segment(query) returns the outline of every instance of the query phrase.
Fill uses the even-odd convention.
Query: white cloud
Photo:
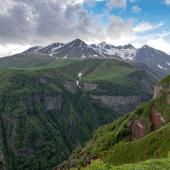
[[[165,40],[162,38],[156,38],[154,39],[149,40],[145,43],[148,45],[152,46],[152,47],[163,51],[169,54],[170,54],[170,43],[169,43]]]
[[[109,39],[115,40],[117,41],[119,39],[123,39],[121,40],[129,38],[133,35],[132,23],[130,21],[126,21],[121,18],[122,17],[116,16],[112,16],[110,23],[107,29],[107,33],[106,37]],[[126,42],[122,42],[123,44]]]
[[[166,5],[170,5],[170,0],[164,0],[164,2]]]
[[[127,5],[127,0],[108,0],[107,5],[108,9],[112,10],[114,8],[121,8],[125,9]]]
[[[5,45],[0,45],[0,57],[8,56],[18,53],[22,52],[27,49],[31,47],[30,45],[25,44],[21,45],[23,44],[9,44]]]
[[[135,5],[131,8],[131,12],[134,13],[140,13],[141,12],[141,8],[136,5]]]
[[[138,32],[137,33],[148,31],[157,29],[165,24],[161,23],[157,24],[152,24],[148,22],[143,22],[141,23],[140,23],[133,28],[134,32]]]
[[[30,46],[27,44],[36,45],[45,45],[54,42],[67,42],[76,38],[79,38],[87,42],[96,42],[105,41],[111,43],[115,45],[121,45],[133,42],[137,44],[141,44],[145,43],[149,40],[157,39],[155,37],[147,38],[141,43],[143,37],[139,37],[138,33],[156,29],[162,26],[162,23],[157,24],[153,24],[148,22],[142,22],[137,25],[133,26],[133,22],[125,20],[119,16],[113,16],[107,15],[105,19],[110,21],[104,25],[100,23],[104,21],[99,16],[88,12],[84,9],[82,4],[85,3],[92,4],[98,1],[106,1],[108,9],[119,8],[124,9],[127,7],[127,3],[131,2],[135,3],[134,0],[47,0],[4,0],[6,1],[0,0],[1,7],[0,16],[0,56],[10,55],[16,53],[20,52],[24,50]],[[139,7],[133,4],[133,12],[138,12],[140,11]],[[167,49],[167,44],[163,41],[162,43]],[[106,15],[102,13],[104,16]]]

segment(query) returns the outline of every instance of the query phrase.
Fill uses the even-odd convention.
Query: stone
[[[161,114],[153,109],[152,108],[151,117],[151,121],[152,125],[151,129],[154,130],[156,130],[163,126],[165,123],[165,119],[164,119],[162,115],[161,117]]]
[[[131,125],[131,140],[136,140],[141,138],[144,137],[145,133],[145,127],[144,123],[140,120],[134,120]]]

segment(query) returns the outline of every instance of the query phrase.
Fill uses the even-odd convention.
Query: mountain
[[[49,54],[51,56],[59,58],[67,59],[76,58],[91,58],[102,57],[102,55],[96,51],[91,47],[81,40],[80,39],[76,39],[70,42],[65,44],[61,43],[54,43],[46,47],[41,48],[35,47],[33,47],[23,52],[23,54]]]
[[[66,44],[57,50],[53,55],[59,58],[69,59],[72,58],[83,58],[81,59],[90,58],[97,58],[95,57],[101,58],[102,56],[101,54],[96,51],[91,47],[84,42],[79,39],[76,39],[71,42]]]
[[[33,170],[44,169],[48,170],[67,159],[68,157],[75,148],[84,144],[91,136],[94,130],[101,125],[109,123],[116,119],[125,113],[130,111],[136,107],[140,102],[150,99],[152,95],[154,84],[157,82],[150,72],[144,70],[133,64],[129,64],[119,60],[86,59],[88,60],[60,60],[54,65],[42,67],[37,67],[26,69],[6,68],[0,69],[0,167],[4,166],[8,170],[24,170],[29,169]]]
[[[44,47],[40,46],[34,46],[30,48],[23,52],[23,54],[31,54],[36,53],[34,54],[39,53],[39,51]]]
[[[163,76],[170,74],[170,55],[167,54],[159,50],[157,50],[153,48],[146,45],[137,50],[137,51],[135,59],[136,62],[144,63],[145,64],[150,68],[158,75],[161,77],[165,77]]]
[[[55,54],[56,51],[60,48],[64,46],[64,44],[62,43],[54,43],[50,45],[39,50],[40,53],[52,55]]]
[[[131,45],[119,46],[117,47],[110,44],[108,44],[104,42],[102,42],[97,45],[93,44],[90,46],[93,48],[104,56],[108,57],[109,58],[115,57],[118,58],[126,60],[133,60],[133,57],[134,59],[136,53],[136,49]]]
[[[170,56],[167,54],[161,51],[145,45],[142,47],[137,49],[133,46],[130,44],[123,46],[115,46],[111,44],[107,44],[106,42],[101,42],[103,43],[89,45],[79,39],[77,39],[65,44],[61,43],[54,43],[46,47],[33,47],[29,49],[22,53],[23,54],[28,55],[27,57],[32,54],[37,55],[48,55],[57,59],[77,59],[98,58],[102,58],[109,59],[111,58],[116,59],[120,59],[128,62],[132,62],[141,63],[145,64],[150,68],[161,78],[165,77],[166,76],[170,73]]]
[[[167,158],[170,150],[170,112],[169,114],[170,106],[170,97],[169,93],[170,89],[170,75],[164,79],[156,86],[154,95],[153,99],[149,102],[145,102],[140,105],[133,111],[116,121],[111,124],[101,127],[97,130],[95,132],[92,138],[83,149],[77,149],[70,158],[68,162],[63,163],[60,168],[63,169],[65,166],[70,167],[78,167],[87,166],[95,160],[99,160],[98,165],[96,165],[96,169],[102,169],[102,165],[104,168],[104,163],[109,167],[114,170],[121,169],[134,169],[135,166],[137,170],[138,169],[160,169],[157,167],[162,167],[169,170],[169,158],[156,161],[158,160],[147,161],[147,164],[142,163],[134,165],[131,163],[136,163],[150,159]],[[116,165],[128,164],[126,163],[130,163],[133,165],[124,165],[120,167]],[[95,167],[95,162],[90,165]],[[105,162],[103,163],[99,161],[101,161]]]

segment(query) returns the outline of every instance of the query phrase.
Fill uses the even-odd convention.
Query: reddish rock
[[[142,138],[145,134],[145,126],[143,122],[139,120],[134,120],[131,125],[131,138],[132,140],[136,140]]]
[[[161,115],[161,114],[153,109],[152,108],[151,116],[152,130],[154,130],[158,129],[162,126],[164,125],[165,121],[165,120]]]

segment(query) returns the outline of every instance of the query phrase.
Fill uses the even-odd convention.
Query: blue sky
[[[55,42],[68,42],[78,37],[88,43],[98,43],[102,41],[116,45],[122,45],[130,43],[138,48],[145,44],[164,51],[170,54],[170,0],[33,0],[29,1],[21,0],[0,0],[1,7],[0,16],[0,56],[10,55],[17,52],[20,52],[31,46],[38,45],[46,45]]]
[[[148,43],[150,45],[170,53],[170,45],[169,47],[170,39],[170,34],[169,36],[170,30],[170,1],[166,0],[130,0],[124,1],[126,4],[126,6],[120,5],[119,7],[113,4],[113,6],[109,11],[107,4],[108,4],[108,0],[101,0],[94,5],[84,4],[84,9],[90,13],[93,13],[93,15],[103,15],[103,16],[100,21],[103,26],[109,23],[110,17],[113,16],[118,16],[122,18],[125,22],[131,21],[133,29],[137,31],[134,33],[136,37],[131,43],[133,43],[137,46],[140,46],[144,44],[144,43]],[[155,44],[158,43],[162,42],[162,47],[160,43],[159,46]],[[137,38],[140,41],[136,41]],[[153,44],[154,40],[156,40],[155,43],[154,42]]]

